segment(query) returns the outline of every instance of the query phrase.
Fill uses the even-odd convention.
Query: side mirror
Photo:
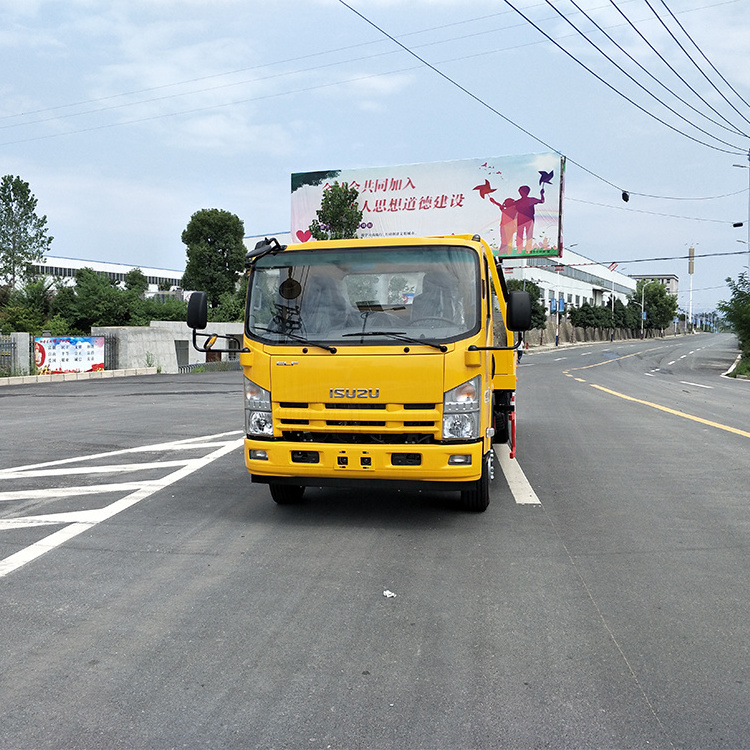
[[[508,293],[507,310],[507,326],[510,331],[528,331],[531,327],[531,299],[529,293],[525,291],[512,291]]]
[[[206,328],[207,324],[207,293],[200,291],[196,291],[191,294],[188,302],[187,313],[187,326],[192,329],[202,330]]]

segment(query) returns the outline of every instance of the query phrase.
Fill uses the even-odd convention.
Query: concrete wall
[[[560,344],[595,342],[609,342],[613,333],[610,329],[584,328],[574,328],[568,320],[561,320],[559,326],[559,338]],[[556,336],[556,323],[554,317],[550,317],[547,322],[547,327],[543,330],[534,329],[525,334],[525,339],[530,347],[554,345]],[[640,338],[640,330],[633,331],[629,329],[614,329],[614,340],[624,340]],[[681,322],[676,334],[673,327],[664,330],[663,338],[685,335],[684,326]],[[654,338],[661,337],[658,331],[645,332],[647,338]]]
[[[15,343],[15,354],[14,358],[13,371],[22,374],[26,373],[30,374],[36,372],[35,363],[31,358],[31,348],[30,350],[31,337],[29,333],[24,332],[10,333]]]
[[[183,321],[152,321],[149,327],[92,327],[91,336],[101,335],[115,336],[118,341],[118,368],[122,369],[154,367],[165,373],[178,373],[178,364],[198,364],[206,362],[206,354],[195,350],[192,345],[192,332]],[[242,339],[243,325],[240,321],[236,323],[210,323],[206,330],[212,333],[237,336]],[[178,362],[178,352],[188,361]],[[217,344],[218,348],[225,343],[220,340]],[[223,354],[221,359],[227,359],[229,355]]]
[[[13,332],[8,336],[2,335],[2,367],[15,375],[25,375],[35,371],[34,364],[30,351],[30,334],[25,332]]]

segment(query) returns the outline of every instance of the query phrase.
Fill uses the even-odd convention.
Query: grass
[[[732,374],[735,377],[739,376],[743,376],[750,377],[750,357],[746,356],[743,356]]]

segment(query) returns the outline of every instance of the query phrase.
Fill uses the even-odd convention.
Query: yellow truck
[[[243,344],[240,355],[244,385],[245,433],[244,460],[253,482],[268,484],[272,498],[281,505],[301,502],[307,486],[403,488],[459,492],[462,508],[477,512],[487,509],[494,470],[493,444],[505,444],[515,456],[516,351],[531,323],[531,305],[527,292],[509,292],[489,245],[478,236],[440,236],[321,241],[282,247],[276,239],[264,240],[247,254],[248,287]],[[193,329],[193,346],[202,351],[219,351],[216,334],[203,333],[207,326],[207,295],[194,291],[188,303],[188,326]]]

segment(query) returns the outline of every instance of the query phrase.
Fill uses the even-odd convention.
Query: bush
[[[738,337],[739,347],[744,360],[750,360],[750,281],[746,272],[742,272],[736,282],[730,278],[725,279],[732,293],[732,300],[718,304],[718,309],[723,313],[730,328]]]

